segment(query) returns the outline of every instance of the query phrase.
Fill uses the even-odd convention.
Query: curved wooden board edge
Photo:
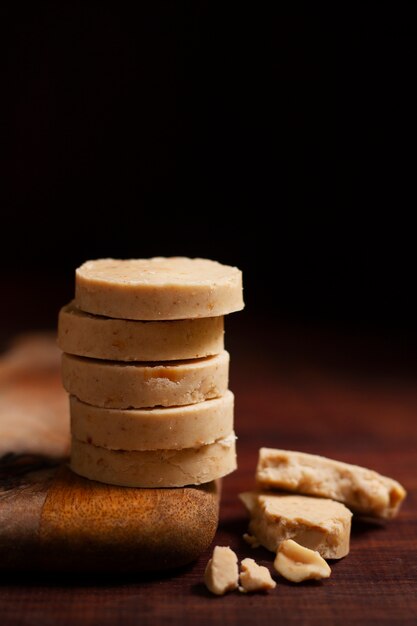
[[[151,572],[177,568],[192,562],[209,547],[217,530],[220,494],[219,481],[200,486],[169,489],[137,489],[111,486],[85,479],[76,475],[65,464],[57,468],[48,468],[1,480],[0,485],[0,571],[24,571],[100,573],[122,573]]]

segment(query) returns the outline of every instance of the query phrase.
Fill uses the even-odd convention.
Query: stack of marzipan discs
[[[235,437],[233,426],[233,394],[228,389],[229,355],[224,349],[224,315],[243,309],[241,270],[204,259],[158,257],[150,259],[117,260],[103,259],[85,262],[76,272],[76,296],[74,301],[61,309],[59,317],[58,342],[64,353],[62,363],[63,383],[70,396],[72,441],[71,467],[74,472],[90,479],[111,484],[132,487],[176,487],[205,483],[226,475],[236,468]]]

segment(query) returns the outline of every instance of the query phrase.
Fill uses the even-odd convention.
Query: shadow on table
[[[106,573],[87,574],[82,572],[74,573],[22,572],[0,573],[0,587],[10,586],[45,587],[94,587],[111,588],[116,587],[159,582],[168,580],[188,573],[193,568],[194,563],[182,567],[166,571],[143,573]]]

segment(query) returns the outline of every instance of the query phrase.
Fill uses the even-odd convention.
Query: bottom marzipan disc
[[[178,487],[202,484],[224,476],[236,469],[235,435],[233,431],[230,435],[211,444],[195,448],[175,450],[127,451],[106,449],[72,439],[71,462],[71,469],[76,473],[89,479],[105,483],[122,486],[143,488],[166,487]]]

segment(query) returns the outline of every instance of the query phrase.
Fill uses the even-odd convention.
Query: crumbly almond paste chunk
[[[330,577],[331,573],[331,569],[321,555],[317,552],[305,547],[290,539],[281,542],[274,562],[274,566],[278,573],[288,580],[298,583],[307,580],[318,580]]]
[[[231,591],[237,588],[239,575],[238,570],[237,556],[229,547],[223,546],[215,546],[212,557],[208,562],[205,571],[204,580],[207,587],[214,595],[224,595],[227,591]]]
[[[256,479],[261,488],[276,488],[304,494],[329,498],[342,502],[354,511],[364,515],[373,516],[388,519],[393,517],[398,513],[400,506],[406,495],[405,489],[396,481],[369,469],[341,462],[324,457],[300,452],[266,448],[261,448],[256,473]]]
[[[349,551],[349,545],[352,513],[343,504],[327,499],[295,495],[280,495],[268,493],[252,492],[247,492],[239,495],[250,516],[249,533],[257,539],[259,543],[271,551],[276,552],[281,542],[287,539],[292,539],[301,545],[317,551],[325,558],[337,559],[346,556]]]
[[[254,559],[246,558],[241,561],[240,586],[239,588],[243,593],[265,591],[276,588],[276,583],[272,578],[270,573],[267,567],[257,564]]]

